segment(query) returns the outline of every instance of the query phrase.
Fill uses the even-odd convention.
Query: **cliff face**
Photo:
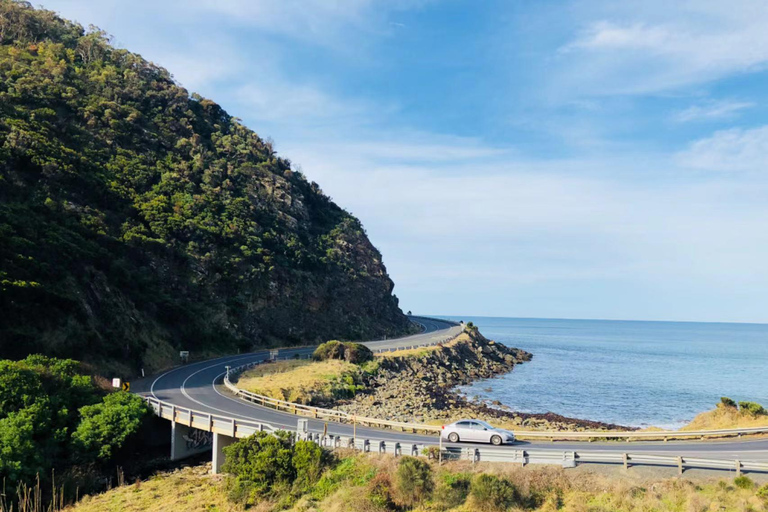
[[[270,142],[259,137],[215,104],[176,85],[168,72],[127,51],[113,48],[102,32],[86,32],[78,25],[14,0],[0,0],[0,323],[0,357],[18,358],[36,352],[128,368],[157,368],[175,361],[179,348],[199,353],[254,349],[272,342],[309,343],[333,338],[362,339],[407,332],[410,324],[399,308],[379,252],[368,239],[359,221],[324,196],[319,186],[291,168],[290,161],[277,156]]]

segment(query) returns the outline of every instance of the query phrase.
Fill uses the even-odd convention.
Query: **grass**
[[[444,344],[418,347],[412,349],[402,350],[391,352],[376,353],[375,357],[379,359],[390,358],[419,358],[427,356],[433,352],[443,347],[449,347],[463,342],[472,341],[467,333],[462,333],[456,338]]]
[[[287,360],[257,366],[241,375],[238,381],[238,387],[258,394],[302,404],[315,404],[352,395],[358,390],[359,379],[362,371],[357,365],[342,360],[330,360],[318,362],[306,360]]]
[[[430,471],[435,490],[418,497],[419,502],[413,508],[401,506],[400,510],[460,512],[474,512],[478,510],[467,487],[462,493],[455,482],[473,482],[478,473],[490,474],[512,484],[518,493],[517,506],[506,510],[537,512],[647,512],[768,511],[768,497],[762,497],[760,484],[735,480],[731,477],[696,479],[643,477],[631,470],[626,474],[621,468],[605,475],[584,467],[577,471],[553,467],[530,466],[523,468],[509,465],[482,463],[474,464],[464,461],[444,463],[441,467],[432,462]],[[146,481],[117,488],[103,494],[86,498],[66,512],[210,511],[227,512],[244,510],[241,506],[228,500],[228,479],[208,475],[208,466],[201,466],[158,475]],[[340,461],[326,471],[314,488],[296,500],[291,512],[360,512],[396,510],[397,505],[382,506],[390,498],[396,505],[401,499],[402,491],[397,475],[400,459],[387,455],[342,453]],[[280,510],[276,502],[265,501],[257,504],[248,510],[267,512]],[[453,493],[449,488],[453,481]]]
[[[687,425],[679,430],[685,431],[698,430],[708,430],[738,428],[760,427],[768,425],[768,415],[752,415],[746,412],[739,411],[737,408],[725,406],[719,403],[718,406],[713,410],[702,413],[698,415]]]
[[[170,512],[174,511],[239,512],[244,510],[243,506],[229,501],[224,478],[209,475],[207,465],[157,475],[148,480],[116,488],[102,494],[84,497],[77,505],[67,508],[65,512]]]

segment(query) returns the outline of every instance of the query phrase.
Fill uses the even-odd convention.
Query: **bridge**
[[[247,354],[228,356],[178,367],[134,386],[134,391],[144,396],[159,417],[171,421],[171,458],[176,460],[212,449],[213,473],[220,473],[224,458],[223,449],[237,439],[247,437],[258,431],[288,430],[328,448],[351,447],[365,451],[420,455],[429,447],[437,447],[441,458],[507,462],[561,464],[566,468],[585,463],[611,463],[625,466],[647,465],[676,467],[680,473],[689,468],[716,469],[740,472],[768,472],[768,439],[722,439],[768,433],[768,426],[761,428],[690,432],[514,432],[523,441],[508,446],[494,447],[465,443],[442,443],[435,434],[439,427],[388,421],[384,419],[355,417],[339,411],[300,405],[264,397],[238,389],[229,379],[228,372],[236,372],[268,360],[271,352],[264,350]],[[377,352],[398,350],[447,342],[463,332],[463,326],[455,322],[422,317],[410,317],[423,328],[421,333],[397,339],[369,341],[362,343]],[[316,347],[298,347],[279,350],[280,358],[309,357]],[[631,451],[626,442],[609,442],[606,437],[631,441]],[[684,442],[680,438],[696,438]],[[704,440],[715,436],[719,440]]]

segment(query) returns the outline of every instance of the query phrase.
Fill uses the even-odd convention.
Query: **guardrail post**
[[[231,422],[231,436],[234,438],[236,438],[236,422],[235,418],[232,418]]]
[[[212,414],[209,413],[208,416],[208,431],[212,432],[213,430],[213,419]]]
[[[575,452],[564,452],[563,457],[562,468],[576,468],[576,463]]]
[[[378,446],[379,444],[378,449],[379,453],[385,453],[386,451],[386,446],[384,441],[379,441]]]
[[[681,475],[683,474],[684,468],[684,464],[683,457],[678,457],[678,474]]]
[[[400,455],[401,455],[401,444],[398,442],[396,442],[394,446],[394,456],[396,457]]]
[[[736,474],[737,476],[741,476],[741,471],[742,465],[740,461],[738,460],[735,461]]]
[[[171,407],[171,421],[175,422],[176,420],[176,407],[177,406],[173,405]]]
[[[363,442],[363,452],[369,452],[370,450],[370,443],[369,439],[365,439]]]
[[[622,455],[623,461],[623,465],[625,470],[627,470],[629,467],[629,458],[627,453],[623,453]]]

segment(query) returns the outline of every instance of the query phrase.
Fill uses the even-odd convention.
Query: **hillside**
[[[398,334],[409,330],[378,250],[370,243],[360,222],[325,196],[318,185],[291,168],[290,160],[277,156],[271,143],[251,131],[213,102],[177,86],[169,72],[128,51],[112,47],[103,32],[91,30],[23,2],[0,0],[0,317],[0,358],[20,358],[32,353],[80,359],[126,372],[144,368],[150,371],[175,362],[179,348],[198,354],[252,349],[272,343],[308,343],[332,338],[361,339]]]

